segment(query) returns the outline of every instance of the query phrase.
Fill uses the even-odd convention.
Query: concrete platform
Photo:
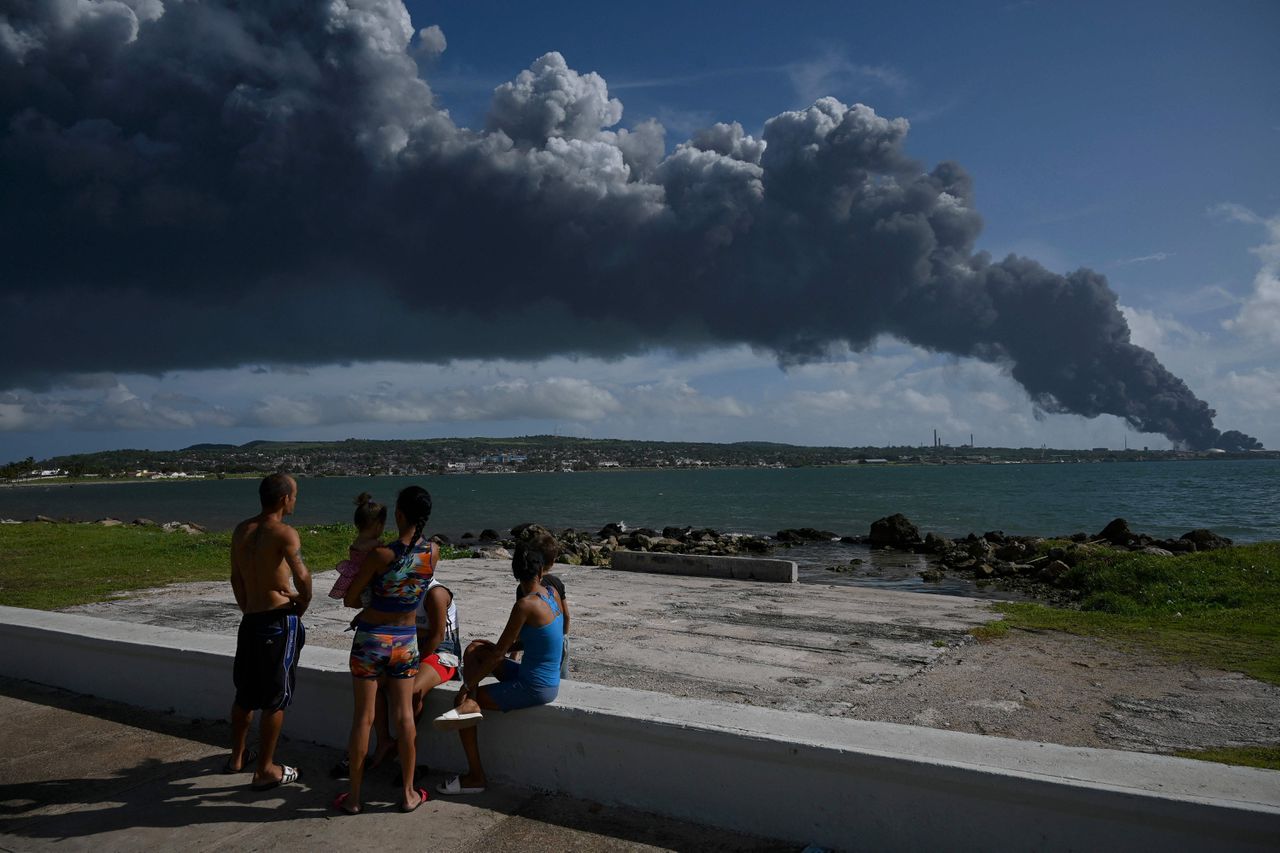
[[[478,797],[463,799],[434,798],[411,815],[395,810],[396,789],[389,784],[390,770],[370,775],[366,815],[342,818],[327,805],[346,785],[327,776],[336,751],[283,738],[278,757],[303,769],[302,783],[263,794],[248,791],[249,774],[223,775],[219,770],[227,755],[228,726],[157,713],[0,677],[0,717],[6,721],[6,736],[0,739],[0,851],[128,851],[139,850],[336,850],[545,851],[794,851],[797,846],[611,806],[509,786],[500,786]],[[433,786],[443,775],[432,773],[422,783]]]
[[[831,716],[856,716],[854,706],[873,692],[906,681],[952,649],[970,642],[969,629],[998,617],[987,601],[951,596],[914,594],[861,588],[632,573],[558,564],[554,569],[566,584],[571,617],[571,680]],[[126,598],[68,609],[73,612],[114,620],[234,636],[241,616],[225,582],[184,584],[132,593]],[[515,586],[508,561],[488,559],[444,560],[437,574],[456,594],[464,642],[477,638],[497,639],[511,610]],[[325,596],[337,573],[317,571],[314,582],[316,597],[306,616],[309,645],[349,650],[352,634],[344,632],[354,612]]]

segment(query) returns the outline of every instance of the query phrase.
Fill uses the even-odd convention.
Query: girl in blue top
[[[510,711],[553,702],[558,692],[564,635],[564,604],[556,590],[541,583],[542,576],[553,565],[559,549],[553,537],[542,534],[517,544],[512,562],[513,574],[519,582],[522,595],[513,607],[507,624],[497,642],[477,640],[468,646],[463,659],[464,684],[458,693],[455,707],[434,720],[437,728],[458,730],[468,762],[467,774],[449,779],[437,787],[445,795],[474,794],[485,791],[486,778],[480,757],[475,726],[482,718],[482,710]],[[518,638],[523,644],[523,659],[518,663],[504,656]],[[479,686],[478,682],[491,673],[500,683]]]

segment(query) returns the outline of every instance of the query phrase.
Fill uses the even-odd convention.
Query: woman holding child
[[[468,773],[450,778],[436,789],[444,795],[474,794],[483,792],[487,783],[479,752],[477,734],[474,726],[483,718],[482,710],[511,711],[550,703],[556,698],[560,681],[566,617],[563,599],[553,586],[541,582],[558,555],[558,546],[551,536],[540,534],[516,545],[512,563],[513,574],[520,584],[520,596],[512,610],[505,628],[497,641],[474,641],[467,648],[463,661],[464,683],[457,696],[455,707],[434,720],[437,728],[458,730],[468,763]],[[523,655],[519,664],[505,656],[518,639],[523,645]],[[478,681],[492,673],[500,683],[480,686]]]
[[[367,587],[373,595],[358,615],[350,659],[355,705],[348,750],[350,789],[336,798],[332,806],[349,815],[361,812],[361,788],[371,726],[374,721],[379,679],[385,679],[389,713],[396,726],[403,787],[402,811],[413,811],[427,799],[427,791],[413,788],[417,737],[414,720],[414,686],[423,661],[417,641],[416,615],[433,578],[439,558],[438,546],[423,538],[423,529],[433,508],[429,492],[418,486],[410,486],[399,492],[394,513],[399,537],[388,545],[371,549],[344,593],[344,604],[354,608],[361,607],[361,594]]]

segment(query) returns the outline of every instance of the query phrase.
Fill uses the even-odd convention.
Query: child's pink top
[[[329,593],[329,597],[337,599],[343,599],[349,587],[357,573],[364,559],[376,545],[365,548],[358,548],[353,545],[349,549],[349,558],[340,562],[334,568],[340,573]]]

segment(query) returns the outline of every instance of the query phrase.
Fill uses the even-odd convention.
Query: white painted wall
[[[839,849],[896,850],[1275,850],[1280,848],[1280,773],[1133,753],[1067,747],[897,725],[795,714],[566,681],[556,704],[507,715],[492,713],[481,726],[481,743],[490,777],[710,824]],[[230,704],[234,639],[67,614],[0,608],[0,674],[203,719],[225,717]],[[346,743],[352,696],[344,651],[308,646],[302,655],[296,703],[286,717],[286,735],[339,747]],[[420,754],[435,767],[461,767],[456,736],[427,731],[420,738]],[[453,691],[442,687],[432,697],[429,715],[449,707]]]

